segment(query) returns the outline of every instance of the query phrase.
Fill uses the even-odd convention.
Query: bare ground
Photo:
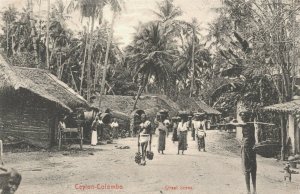
[[[4,159],[6,166],[15,168],[22,173],[23,179],[17,193],[28,194],[49,194],[104,193],[193,193],[213,194],[221,192],[225,194],[238,193],[246,193],[244,179],[240,169],[239,146],[238,142],[233,138],[233,134],[229,134],[225,132],[209,131],[207,137],[207,152],[199,152],[196,148],[196,142],[192,141],[189,134],[189,147],[187,151],[184,155],[177,155],[177,143],[173,143],[170,136],[168,137],[165,155],[158,154],[156,150],[156,140],[154,140],[153,150],[155,154],[153,161],[147,161],[147,166],[139,166],[134,161],[134,155],[137,150],[136,139],[130,138],[117,140],[115,144],[101,145],[94,147],[86,145],[84,151],[74,149],[67,151],[59,151],[50,152],[46,151],[15,153],[8,152],[4,154]],[[284,184],[282,171],[283,167],[283,163],[274,159],[267,159],[258,156],[258,175],[257,180],[258,193],[265,194],[281,194],[300,193],[300,175],[294,175],[291,183]],[[117,146],[129,146],[131,149],[117,149]],[[108,188],[108,185],[116,185],[117,183],[118,188]]]

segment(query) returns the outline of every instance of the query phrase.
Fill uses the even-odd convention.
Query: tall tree
[[[95,24],[95,20],[98,19],[100,24],[102,22],[103,14],[103,9],[107,2],[102,0],[72,0],[69,6],[69,10],[80,10],[81,16],[87,18],[92,21],[91,22],[89,35],[89,39],[87,47],[87,62],[86,66],[87,72],[87,100],[90,101],[91,95],[91,87],[92,83],[91,74],[92,52],[93,36]]]
[[[163,25],[158,22],[149,22],[149,23],[142,25],[138,30],[134,37],[133,41],[127,48],[127,59],[134,73],[134,79],[139,81],[140,86],[136,98],[133,109],[136,109],[136,105],[139,98],[141,94],[150,80],[156,80],[165,89],[166,83],[170,80],[170,76],[173,72],[172,64],[175,60],[176,56],[176,46],[174,41],[173,32],[168,30],[170,29]]]
[[[108,4],[109,3],[111,7],[112,12],[113,10],[113,15],[111,23],[110,30],[107,42],[105,57],[105,60],[103,68],[103,74],[102,78],[100,95],[99,102],[99,107],[101,107],[101,103],[102,95],[104,94],[106,78],[107,68],[108,63],[109,55],[110,48],[113,37],[113,30],[115,21],[117,14],[121,12],[122,6],[122,1],[120,0],[109,0]]]
[[[17,11],[15,7],[11,6],[9,6],[2,14],[2,19],[5,23],[6,41],[6,48],[7,56],[9,56],[10,48],[10,32],[11,26],[14,21],[16,21],[17,15]]]

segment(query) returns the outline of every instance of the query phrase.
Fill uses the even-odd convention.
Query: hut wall
[[[51,138],[54,138],[54,134],[55,124],[52,122],[55,121],[55,117],[50,108],[49,109],[50,105],[43,99],[28,92],[24,90],[18,90],[18,92],[13,91],[5,92],[0,94],[0,126],[1,136],[10,136],[19,138],[29,142],[35,145],[43,147],[49,147],[51,142]]]

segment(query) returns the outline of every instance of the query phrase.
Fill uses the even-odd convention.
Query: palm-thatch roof
[[[0,90],[9,89],[19,90],[22,89],[27,90],[35,94],[52,102],[56,103],[69,112],[72,112],[72,109],[79,107],[88,107],[87,101],[78,94],[64,83],[56,78],[56,77],[47,71],[41,69],[10,66],[4,59],[0,53]]]
[[[217,110],[213,108],[208,105],[203,101],[197,98],[188,97],[182,96],[180,96],[177,101],[178,104],[180,105],[181,109],[182,110],[196,112],[204,112],[208,114],[220,115],[221,113]]]
[[[293,100],[288,102],[277,104],[276,104],[264,107],[263,110],[273,112],[292,113],[290,114],[293,114],[300,113],[300,100]]]
[[[206,103],[199,99],[195,98],[194,99],[199,108],[198,112],[200,109],[202,113],[203,112],[204,112],[208,114],[221,115],[221,113],[217,110],[206,104]]]
[[[180,109],[180,108],[177,104],[167,97],[163,95],[144,95],[146,96],[141,96],[137,103],[137,109],[139,109],[144,110],[147,114],[150,117],[155,115],[158,111],[162,109],[166,109],[169,111],[170,115],[176,115],[176,114]],[[101,100],[101,104],[100,111],[102,112],[106,110],[106,109],[110,109],[114,111],[117,111],[130,115],[135,101],[135,97],[133,96],[108,95],[104,95]],[[91,106],[95,107],[99,107],[99,97],[97,97],[91,105]]]

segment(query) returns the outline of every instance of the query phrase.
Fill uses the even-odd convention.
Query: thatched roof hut
[[[0,54],[0,132],[1,138],[5,138],[5,136],[12,136],[26,141],[32,144],[42,147],[48,147],[55,144],[57,132],[58,121],[63,115],[71,113],[77,108],[89,108],[88,103],[83,98],[61,81],[47,71],[40,69],[29,68],[10,66]]]
[[[162,95],[144,95],[146,96],[141,96],[137,104],[137,109],[139,109],[143,110],[147,113],[148,117],[152,117],[155,116],[158,111],[162,109],[165,109],[169,111],[170,115],[176,115],[176,114],[180,109],[180,107],[174,102],[167,97]],[[102,96],[100,111],[101,112],[105,111],[106,109],[110,109],[113,111],[118,111],[124,113],[128,115],[131,115],[132,109],[135,101],[135,97],[133,96],[128,96],[108,95],[107,95]],[[98,107],[99,105],[99,98],[98,96],[91,105],[94,107]]]
[[[43,98],[53,102],[57,104],[66,110],[72,113],[72,109],[79,106],[88,107],[86,100],[48,71],[40,69],[32,68],[17,67],[8,65],[4,60],[0,58],[0,86],[1,92],[12,89],[17,91],[18,90],[26,90],[35,94]]]
[[[214,115],[221,115],[221,113],[217,110],[213,108],[208,105],[203,101],[198,98],[190,97],[182,97],[178,98],[177,102],[180,106],[182,111],[183,110],[195,112],[203,112],[207,114]]]

